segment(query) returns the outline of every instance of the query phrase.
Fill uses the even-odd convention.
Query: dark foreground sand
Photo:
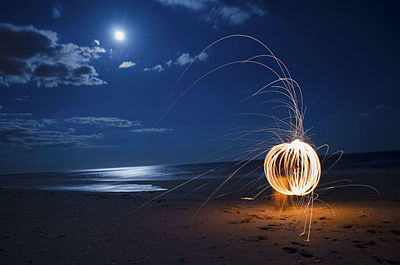
[[[400,201],[394,198],[381,200],[377,196],[365,199],[356,198],[332,197],[325,200],[333,209],[333,213],[324,203],[316,202],[311,233],[311,242],[306,242],[304,237],[297,236],[303,229],[304,215],[302,211],[297,209],[288,209],[280,212],[266,199],[253,202],[245,202],[236,197],[227,197],[212,201],[193,218],[194,214],[206,197],[207,192],[213,189],[211,185],[186,195],[198,182],[160,200],[152,202],[133,215],[130,211],[160,193],[136,193],[124,194],[20,190],[0,189],[0,264],[311,264],[315,263],[328,264],[396,264],[400,262]],[[167,182],[163,186],[175,186],[175,182]]]

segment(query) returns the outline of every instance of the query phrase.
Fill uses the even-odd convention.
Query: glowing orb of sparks
[[[116,31],[115,34],[115,38],[119,41],[123,41],[125,39],[125,35],[124,32],[120,31]]]
[[[295,195],[300,196],[309,194],[315,189],[318,184],[320,179],[321,169],[319,158],[315,151],[310,145],[299,140],[294,140],[293,142],[280,144],[272,147],[265,158],[264,165],[264,172],[269,183],[277,192],[287,195]]]

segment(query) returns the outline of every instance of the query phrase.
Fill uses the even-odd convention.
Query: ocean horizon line
[[[132,168],[146,167],[165,166],[187,166],[212,164],[229,163],[233,163],[249,161],[249,159],[244,159],[242,160],[232,160],[214,161],[196,162],[170,163],[150,164],[136,165],[132,166],[126,165],[127,166],[105,167],[92,167],[86,168],[64,169],[52,169],[34,170],[12,171],[0,171],[0,176],[5,175],[33,174],[40,174],[47,173],[45,174],[54,173],[62,173],[69,172],[74,173],[74,172],[97,171],[103,171],[120,170]],[[386,150],[384,151],[373,151],[363,152],[347,153],[343,153],[342,157],[347,157],[360,155],[364,155],[385,154],[392,153],[400,156],[400,150]],[[325,155],[318,155],[321,161],[322,161],[324,157],[339,157],[341,154],[332,153]],[[261,161],[264,159],[255,159],[251,161]]]

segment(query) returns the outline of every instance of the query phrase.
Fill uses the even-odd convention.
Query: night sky
[[[219,44],[200,57],[170,96],[171,89],[183,70],[203,48],[215,40],[230,34],[246,34],[256,37],[268,45],[279,58],[283,60],[303,89],[304,103],[307,107],[305,126],[315,146],[329,143],[331,152],[341,149],[346,153],[379,151],[400,149],[399,101],[398,76],[400,58],[399,54],[398,5],[395,1],[241,1],[218,0],[42,1],[1,0],[0,7],[0,171],[31,171],[184,163],[232,159],[246,147],[240,146],[222,152],[217,156],[208,156],[226,144],[219,136],[237,126],[262,123],[266,120],[236,117],[232,114],[255,111],[269,113],[271,108],[254,107],[255,102],[248,102],[237,108],[232,108],[236,103],[273,79],[271,74],[253,65],[236,65],[217,72],[200,82],[172,108],[157,125],[158,120],[183,90],[200,76],[216,66],[234,60],[240,60],[264,52],[256,43],[243,39],[231,39]]]

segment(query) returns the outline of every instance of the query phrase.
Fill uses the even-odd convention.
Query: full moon
[[[124,32],[120,31],[116,31],[115,34],[115,38],[119,41],[123,41],[125,37],[125,36]]]

